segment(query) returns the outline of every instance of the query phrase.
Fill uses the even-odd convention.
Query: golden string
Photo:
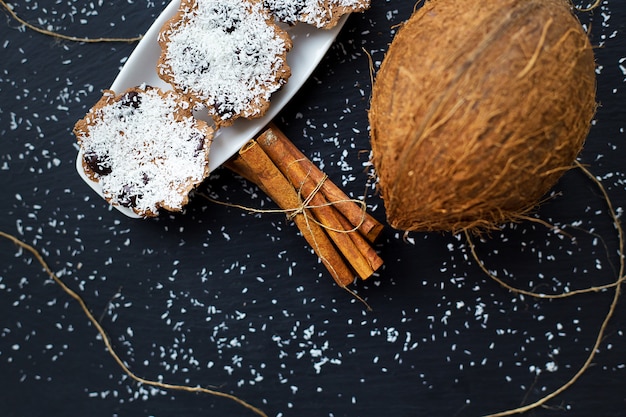
[[[595,0],[590,6],[586,7],[587,8],[580,6],[575,8],[579,11],[582,12],[589,12],[594,10],[598,7],[599,7],[602,1],[603,0]]]
[[[256,214],[272,214],[281,213],[286,215],[287,219],[291,221],[296,216],[301,214],[311,221],[319,225],[320,227],[340,233],[349,233],[357,231],[362,225],[365,219],[366,202],[358,199],[346,199],[338,200],[316,205],[310,204],[311,200],[316,193],[320,191],[323,184],[323,180],[318,183],[314,190],[310,193],[308,197],[303,200],[301,205],[293,208],[279,209],[260,209],[239,204],[226,202],[215,199],[202,192],[194,192],[212,203],[228,207],[239,209],[246,212]],[[337,229],[318,221],[308,213],[308,210],[324,207],[333,206],[337,204],[351,202],[360,205],[363,209],[363,213],[360,222],[355,225],[350,229]]]
[[[77,301],[84,313],[100,334],[105,345],[108,351],[114,360],[129,377],[139,383],[167,390],[173,390],[207,394],[228,399],[263,417],[268,417],[262,410],[231,394],[198,386],[193,387],[166,383],[150,380],[139,376],[132,372],[115,351],[107,334],[103,327],[90,310],[80,295],[69,287],[53,272],[37,249],[30,245],[7,233],[0,231],[0,236],[5,238],[11,241],[18,246],[30,252],[41,265],[49,276],[63,291],[76,301]]]
[[[28,28],[39,33],[50,36],[74,42],[96,43],[109,42],[117,42],[132,43],[141,40],[142,36],[126,38],[109,38],[105,37],[97,38],[91,38],[71,36],[48,30],[32,24],[26,21],[16,14],[9,4],[7,4],[4,0],[0,0],[0,4],[9,14],[16,21]]]
[[[576,166],[598,187],[604,199],[618,236],[620,265],[616,280],[612,283],[578,290],[570,291],[560,294],[550,294],[538,293],[515,288],[496,276],[488,270],[478,256],[468,231],[464,232],[472,256],[479,266],[489,277],[508,290],[517,293],[537,298],[548,299],[564,298],[591,292],[597,292],[605,289],[614,288],[614,294],[608,310],[597,333],[594,343],[587,358],[577,372],[563,385],[538,400],[532,403],[505,411],[489,414],[483,417],[501,417],[523,413],[544,405],[550,400],[556,397],[575,384],[591,365],[601,344],[608,325],[616,309],[621,293],[621,284],[626,280],[625,271],[626,266],[624,248],[625,243],[624,232],[607,191],[600,181],[586,168],[580,162],[575,161]]]

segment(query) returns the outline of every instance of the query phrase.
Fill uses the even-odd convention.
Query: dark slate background
[[[469,255],[467,242],[460,235],[411,233],[407,238],[388,228],[377,246],[386,263],[376,277],[352,287],[374,308],[372,312],[335,285],[292,225],[279,214],[252,215],[195,197],[185,213],[145,221],[126,218],[111,208],[86,186],[75,172],[76,145],[71,129],[111,83],[135,45],[122,43],[86,44],[60,40],[28,30],[3,11],[0,26],[0,229],[34,245],[68,286],[78,291],[108,332],[118,353],[137,375],[170,383],[216,387],[245,399],[272,416],[479,416],[535,401],[568,381],[585,361],[613,295],[613,290],[550,301],[516,295],[486,277]],[[0,404],[1,416],[156,416],[253,415],[227,400],[196,394],[157,390],[131,381],[114,362],[76,302],[50,280],[33,258],[5,239],[0,239]],[[371,82],[367,53],[377,68],[398,25],[412,13],[413,1],[374,1],[370,11],[352,16],[317,71],[276,120],[289,137],[338,184],[355,197],[365,196],[373,214],[384,222],[384,209],[369,180],[367,111]],[[536,216],[561,228],[575,240],[531,222],[505,226],[477,245],[481,259],[517,287],[554,293],[615,281],[619,265],[618,240],[598,189],[578,170],[566,174]],[[600,8],[580,17],[591,29],[598,65],[598,114],[580,159],[602,181],[620,215],[625,207],[626,6],[620,1],[604,0]],[[528,416],[626,416],[626,314],[621,301],[591,367],[573,387]],[[13,9],[27,21],[61,33],[94,37],[128,37],[144,33],[167,3],[163,0],[23,2],[12,2]],[[204,189],[218,200],[254,207],[273,207],[258,189],[224,170],[215,171]]]

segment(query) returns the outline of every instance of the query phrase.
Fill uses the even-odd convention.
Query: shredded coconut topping
[[[285,61],[286,53],[291,47],[291,40],[286,32],[273,23],[270,15],[259,2],[236,0],[198,0],[186,5],[184,1],[177,19],[165,25],[160,36],[160,41],[164,48],[158,68],[158,74],[184,93],[188,94],[207,106],[211,115],[222,120],[227,120],[237,117],[256,117],[262,115],[269,103],[270,96],[284,84],[290,73]]]
[[[370,0],[263,0],[264,6],[269,9],[278,21],[293,25],[298,22],[306,23],[321,28],[328,28],[334,26],[342,15],[349,13],[366,10],[370,5]]]
[[[211,133],[210,128],[203,129],[192,116],[190,104],[172,91],[161,95],[157,89],[132,89],[119,97],[115,98],[113,92],[107,91],[100,102],[89,112],[83,121],[82,128],[77,127],[76,132],[84,154],[84,166],[94,178],[101,183],[105,197],[113,204],[130,207],[140,215],[156,215],[160,207],[172,210],[180,210],[187,201],[189,191],[206,177],[208,170],[208,151]]]

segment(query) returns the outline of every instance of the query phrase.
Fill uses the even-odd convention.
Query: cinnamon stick
[[[324,226],[330,238],[341,252],[360,278],[367,279],[384,263],[365,238],[356,229],[334,206],[348,201],[347,197],[342,201],[328,201],[321,191],[326,183],[330,183],[323,174],[319,182],[314,182],[310,176],[310,172],[314,166],[308,159],[293,159],[293,154],[288,151],[290,141],[275,128],[269,128],[257,138],[257,142],[282,173],[291,183],[294,188],[299,190],[316,219]],[[354,210],[363,211],[356,203],[352,202],[353,206],[349,212],[355,214]]]
[[[227,167],[258,185],[280,208],[287,211],[294,210],[293,220],[306,240],[329,271],[339,286],[346,287],[353,282],[354,275],[344,259],[335,247],[323,228],[309,217],[307,217],[307,211],[302,200],[292,185],[284,176],[256,141],[252,140],[239,151],[238,155],[227,163]]]
[[[349,235],[353,240],[361,253],[368,261],[372,267],[373,272],[377,270],[382,266],[384,262],[372,246],[368,244],[366,239],[363,239],[363,237],[360,233],[356,232],[350,232]],[[353,227],[352,223],[339,212],[338,217],[343,230],[351,230],[351,227]]]
[[[357,227],[361,234],[368,239],[371,243],[375,242],[382,231],[384,226],[368,213],[366,212],[364,207],[358,204],[346,195],[337,185],[330,181],[324,181],[321,191],[325,196],[328,201],[334,202],[335,208],[341,212],[350,222],[355,227]],[[264,139],[260,141],[267,153],[271,144],[274,161],[293,161],[292,165],[299,164],[304,171],[308,172],[306,176],[310,182],[317,184],[323,181],[325,174],[314,164],[285,136],[283,132],[274,125],[270,124],[262,136]]]

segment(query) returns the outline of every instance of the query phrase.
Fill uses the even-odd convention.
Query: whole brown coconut
[[[490,0],[474,2],[463,0],[432,0],[426,2],[401,28],[392,43],[376,76],[369,114],[373,160],[389,224],[396,229],[423,231],[454,231],[492,228],[501,223],[518,220],[532,209],[574,162],[582,147],[595,111],[595,64],[591,45],[567,0]]]

